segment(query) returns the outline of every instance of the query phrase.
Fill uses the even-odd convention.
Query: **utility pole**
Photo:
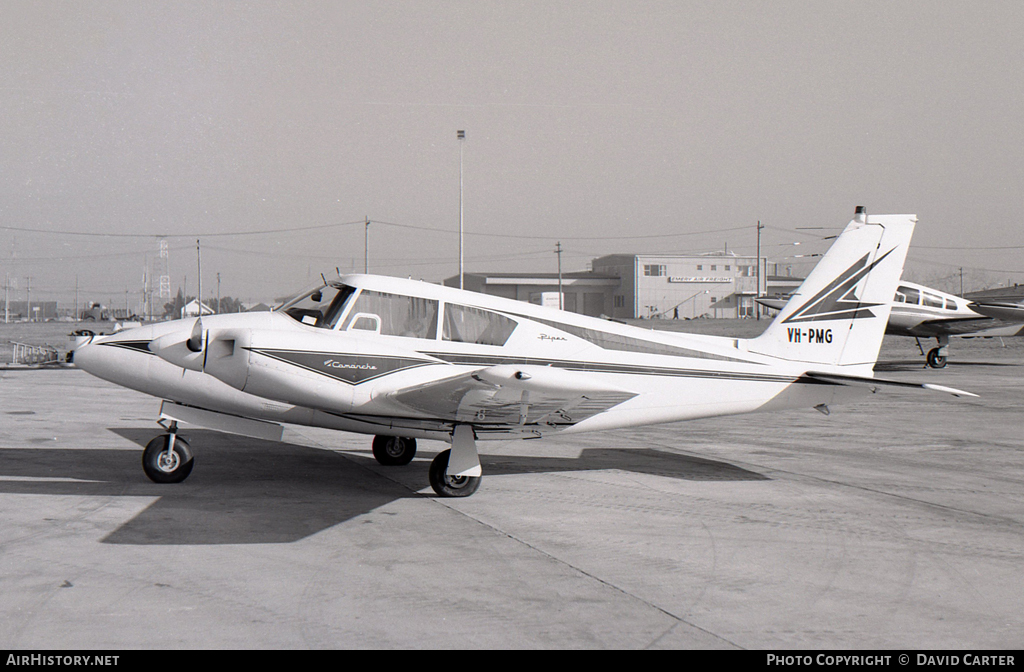
[[[10,276],[8,271],[5,276],[5,317],[4,322],[9,324],[9,294]]]
[[[201,262],[201,252],[199,239],[197,239],[197,255],[198,271],[197,306],[198,315],[201,319],[202,313],[202,285]]]
[[[75,301],[75,305],[74,320],[77,322],[79,319],[79,277],[77,273],[76,275]]]
[[[31,285],[31,276],[26,276],[26,304],[27,302],[26,310],[28,321],[31,322],[32,320],[32,315],[30,295]]]
[[[459,140],[460,152],[460,208],[459,231],[459,289],[464,288],[464,199],[463,162],[463,149],[465,137],[465,130],[457,130],[457,139]]]
[[[219,271],[217,274],[217,302],[216,311],[218,314],[222,312],[221,301],[221,290],[220,292],[221,275]]]
[[[754,303],[754,309],[757,321],[759,321],[760,317],[760,304],[755,300],[761,296],[761,258],[760,251],[761,247],[760,243],[761,239],[761,230],[764,228],[758,219],[757,226],[757,240],[756,279],[757,285]]]
[[[563,303],[563,286],[562,279],[561,260],[562,248],[559,240],[556,244],[556,252],[558,260],[558,284],[559,306],[559,310],[564,310]]]
[[[364,274],[368,272],[368,232],[370,223],[367,216],[365,219],[364,242]]]
[[[960,296],[963,296],[963,267],[959,267],[960,281]]]

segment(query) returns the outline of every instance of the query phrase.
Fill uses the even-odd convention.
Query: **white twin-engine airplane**
[[[435,457],[429,469],[430,484],[439,496],[468,496],[478,488],[481,474],[477,440],[523,438],[670,422],[713,416],[807,407],[827,412],[830,405],[888,385],[944,391],[959,396],[972,394],[937,385],[878,380],[872,374],[916,219],[913,215],[868,216],[858,207],[857,214],[768,329],[756,339],[739,339],[653,331],[516,301],[421,282],[368,275],[348,275],[300,295],[272,312],[217,315],[150,325],[84,339],[72,353],[75,365],[101,378],[163,399],[158,422],[169,431],[148,443],[143,454],[144,473],[155,482],[182,482],[194,468],[191,447],[177,434],[179,422],[280,441],[284,422],[374,435],[373,454],[382,465],[407,465],[415,454],[416,438],[444,440],[452,446]]]

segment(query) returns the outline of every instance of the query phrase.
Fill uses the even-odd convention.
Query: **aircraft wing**
[[[979,313],[988,317],[1008,322],[1017,323],[1024,323],[1024,304],[1004,302],[983,302],[975,301],[968,304],[969,308]]]
[[[809,371],[805,375],[812,379],[837,385],[870,387],[874,391],[883,386],[894,386],[898,387],[924,389],[949,393],[957,397],[978,397],[979,395],[953,388],[931,383],[919,383],[881,379],[877,378]]]
[[[992,317],[964,317],[962,318],[946,318],[925,320],[906,330],[906,333],[901,333],[897,335],[905,335],[927,337],[942,335],[957,335],[972,334],[999,324]]]
[[[439,419],[483,425],[543,426],[552,427],[572,425],[634,397],[635,393],[601,383],[586,374],[539,366],[498,365],[389,393],[388,399],[420,413]]]

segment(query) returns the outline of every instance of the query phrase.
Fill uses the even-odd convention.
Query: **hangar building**
[[[609,255],[592,260],[592,271],[562,273],[563,303],[564,310],[597,317],[604,316],[620,319],[689,319],[702,316],[722,318],[755,317],[755,296],[788,296],[803,279],[786,276],[768,276],[766,258],[760,257],[760,292],[758,292],[758,258],[727,252],[716,252],[702,255]],[[554,273],[464,273],[464,289],[558,308],[558,275]],[[458,287],[458,275],[445,280],[444,285]]]

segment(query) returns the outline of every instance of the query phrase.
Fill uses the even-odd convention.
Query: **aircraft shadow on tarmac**
[[[376,464],[369,452],[362,456],[200,430],[181,433],[189,440],[196,455],[196,469],[184,483],[161,485],[150,482],[142,472],[140,451],[120,449],[77,449],[43,448],[0,449],[0,493],[158,498],[133,518],[102,538],[103,543],[145,545],[196,545],[286,543],[296,541],[402,498],[422,496],[403,484],[375,473],[383,469],[416,470],[416,481],[427,487],[428,460],[417,460],[404,467],[384,468]],[[644,449],[585,449],[579,458],[558,458],[480,455],[485,476],[615,469],[684,480],[707,481],[768,480],[765,476],[723,462]],[[155,435],[151,428],[111,428],[113,432],[142,446]]]

